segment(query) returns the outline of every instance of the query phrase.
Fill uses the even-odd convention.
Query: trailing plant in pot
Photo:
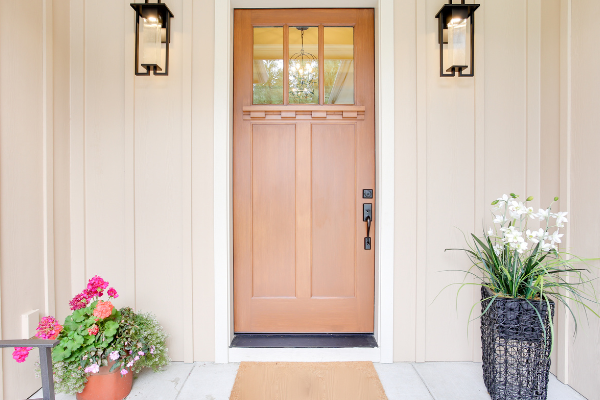
[[[579,308],[599,316],[591,306],[599,303],[587,268],[580,268],[592,259],[583,259],[558,249],[564,235],[559,231],[567,222],[566,212],[552,212],[552,206],[558,198],[545,209],[536,212],[527,204],[534,199],[530,196],[523,202],[519,200],[519,196],[513,193],[503,196],[492,202],[493,226],[480,237],[473,234],[465,249],[445,249],[464,251],[472,262],[472,267],[463,273],[474,278],[475,282],[462,282],[458,291],[469,285],[480,285],[482,300],[474,305],[470,313],[480,302],[483,366],[484,381],[492,400],[545,400],[547,396],[548,377],[550,366],[550,356],[554,340],[553,318],[556,304],[563,304],[575,321],[575,332],[577,332],[577,317],[575,311]],[[535,229],[528,226],[538,222],[541,228]]]
[[[112,305],[111,300],[118,297],[116,290],[108,287],[108,283],[98,276],[94,276],[88,283],[86,289],[71,300],[70,305],[72,312],[65,320],[62,326],[52,317],[44,317],[38,328],[37,337],[61,341],[52,351],[55,391],[70,394],[76,394],[79,400],[99,399],[120,400],[128,395],[132,386],[133,373],[138,372],[145,367],[150,367],[157,371],[170,362],[165,344],[166,334],[154,316],[149,313],[137,313],[128,307],[118,310]],[[14,357],[19,363],[25,360],[24,349],[15,349]],[[100,300],[106,290],[108,301]]]

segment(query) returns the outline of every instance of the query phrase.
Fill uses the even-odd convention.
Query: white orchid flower
[[[540,208],[537,214],[537,215],[540,221],[543,221],[548,219],[550,210],[548,209],[545,210],[541,209]]]
[[[545,231],[541,228],[537,231],[535,231],[531,232],[531,236],[530,239],[528,234],[528,239],[534,243],[537,243],[544,239],[545,233]]]
[[[551,239],[552,244],[559,243],[561,243],[561,237],[565,235],[561,234],[560,235],[558,230],[557,229],[553,234],[549,236],[550,241]]]
[[[496,255],[499,256],[500,256],[504,248],[505,247],[500,244],[495,244],[493,248]]]
[[[537,237],[537,231],[533,231],[527,230],[525,234],[528,240],[532,241],[532,242],[536,243],[538,242]]]
[[[526,242],[522,242],[518,244],[517,251],[518,253],[522,253],[526,251],[527,251],[528,247],[528,243]]]
[[[537,216],[534,212],[532,207],[528,207],[527,209],[526,207],[525,213],[532,219],[536,219],[537,217]]]
[[[522,202],[512,201],[508,209],[512,218],[517,219],[523,214],[526,213],[526,208]]]
[[[490,227],[488,231],[487,232],[488,236],[493,236],[494,234],[494,230]]]
[[[503,215],[496,215],[494,220],[493,221],[494,223],[502,225],[503,224],[508,221],[507,220]]]
[[[541,244],[541,250],[544,251],[550,251],[553,247],[553,245],[551,243],[543,242]]]
[[[558,227],[562,227],[564,226],[563,222],[568,222],[567,217],[566,219],[567,212],[559,212],[556,214],[551,215],[558,220],[556,222]]]

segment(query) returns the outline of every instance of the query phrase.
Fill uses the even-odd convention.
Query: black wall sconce
[[[440,45],[440,77],[455,77],[457,72],[459,77],[474,77],[474,12],[481,5],[477,4],[465,4],[465,0],[461,0],[461,4],[454,4],[449,0],[449,3],[444,5],[436,15],[438,22],[438,41]],[[447,59],[446,61],[449,66],[444,72],[444,45],[446,45]],[[469,73],[463,73],[464,69],[469,69]]]
[[[135,27],[136,31],[135,42],[135,75],[148,76],[152,70],[155,75],[168,75],[169,59],[170,27],[170,18],[175,17],[167,6],[159,1],[156,3],[151,3],[147,0],[143,3],[130,3],[131,7],[135,10]],[[144,70],[146,72],[140,72],[140,67]]]

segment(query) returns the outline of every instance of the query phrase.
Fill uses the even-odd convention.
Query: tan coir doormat
[[[230,400],[387,400],[385,393],[372,362],[330,362],[320,363],[280,362],[274,363],[242,362],[239,367]]]

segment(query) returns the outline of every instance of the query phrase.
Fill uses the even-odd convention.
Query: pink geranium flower
[[[23,363],[26,359],[28,357],[29,353],[33,348],[31,347],[15,347],[15,349],[13,353],[13,358],[19,363]]]
[[[122,369],[120,372],[123,377],[125,375],[129,372],[125,369]]]
[[[86,307],[89,302],[89,300],[85,294],[81,293],[77,295],[70,301],[69,306],[70,304],[70,309],[74,311],[75,310],[81,309]]]
[[[36,330],[37,330],[35,336],[42,339],[52,339],[50,340],[56,339],[59,335],[63,328],[54,317],[49,316],[43,317]]]
[[[89,294],[93,294],[92,293],[96,296],[101,297],[103,294],[104,289],[108,288],[109,283],[97,275],[96,275],[88,281],[88,284],[86,290]]]
[[[118,298],[119,296],[117,292],[113,287],[109,288],[107,292],[108,296],[114,298]]]

